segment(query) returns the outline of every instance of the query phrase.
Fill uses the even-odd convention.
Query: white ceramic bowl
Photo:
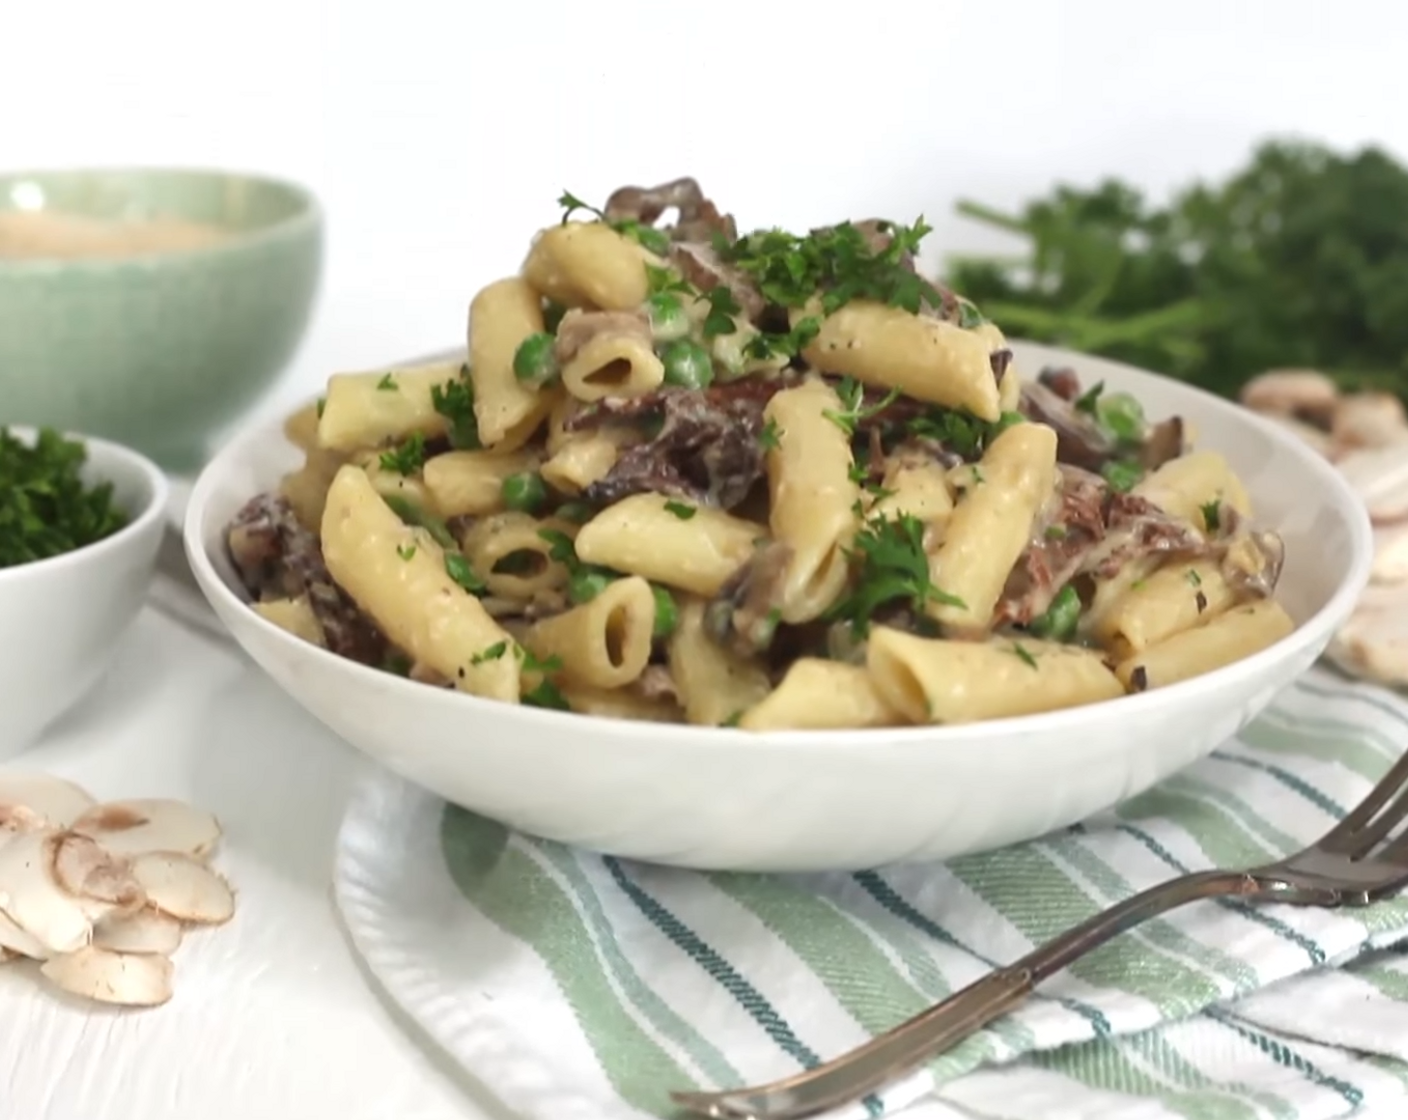
[[[32,744],[39,734],[88,692],[108,668],[120,638],[142,607],[165,523],[167,484],[161,470],[140,454],[116,444],[79,435],[68,436],[86,445],[88,456],[81,475],[87,484],[112,482],[115,502],[129,515],[129,523],[113,535],[88,546],[52,558],[0,570],[0,757],[10,757]],[[10,430],[22,438],[34,438],[32,430],[14,426]]]
[[[1137,395],[1153,418],[1178,413],[1196,424],[1201,446],[1223,450],[1250,489],[1259,521],[1282,532],[1288,551],[1279,597],[1300,625],[1292,636],[1250,659],[1177,686],[1054,714],[947,728],[763,734],[606,720],[489,702],[412,682],[344,660],[291,637],[247,608],[223,544],[223,528],[248,497],[270,488],[301,459],[275,422],[245,433],[225,448],[197,480],[186,521],[186,545],[195,573],[212,604],[241,645],[286,691],[333,730],[370,756],[447,799],[528,832],[626,857],[699,868],[769,870],[858,869],[896,861],[949,857],[1031,838],[1113,805],[1201,757],[1244,725],[1317,658],[1365,585],[1371,557],[1371,531],[1362,505],[1332,467],[1265,420],[1190,387],[1110,362],[1032,345],[1015,345],[1017,363],[1030,374],[1047,364],[1072,364],[1087,384],[1099,379]]]

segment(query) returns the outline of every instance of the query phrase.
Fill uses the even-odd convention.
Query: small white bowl
[[[1046,365],[1073,365],[1086,385],[1099,380],[1136,394],[1152,418],[1178,414],[1195,424],[1201,447],[1222,450],[1247,485],[1260,523],[1283,534],[1287,556],[1278,597],[1299,624],[1293,635],[1251,658],[1176,686],[1046,715],[961,726],[885,730],[769,733],[625,722],[503,704],[419,684],[345,660],[294,638],[249,609],[226,552],[224,527],[250,496],[270,489],[302,459],[273,422],[246,432],[227,445],[196,481],[185,525],[187,554],[206,596],[239,643],[290,695],[353,746],[448,800],[527,832],[626,857],[696,868],[764,870],[860,869],[897,861],[944,858],[1029,839],[1107,808],[1200,758],[1247,723],[1319,656],[1365,586],[1373,553],[1371,531],[1363,506],[1334,468],[1268,421],[1186,385],[1098,358],[1014,343],[1016,363],[1030,376]]]
[[[87,460],[81,472],[85,484],[112,483],[115,503],[128,514],[129,523],[109,537],[69,553],[0,570],[0,758],[10,757],[31,745],[41,732],[89,692],[110,665],[120,638],[143,605],[165,523],[167,484],[161,469],[138,453],[116,444],[80,435],[67,435],[87,447]],[[14,426],[8,430],[23,439],[35,437],[32,429]]]

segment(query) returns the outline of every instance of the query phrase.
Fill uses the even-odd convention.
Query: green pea
[[[1122,493],[1130,491],[1142,479],[1144,471],[1137,464],[1118,461],[1112,461],[1105,464],[1100,472],[1112,490]]]
[[[546,488],[540,476],[532,472],[523,472],[505,477],[501,487],[501,497],[507,509],[529,513],[536,512],[548,498]]]
[[[683,338],[689,333],[690,323],[680,298],[671,292],[658,292],[647,299],[647,310],[650,320],[654,337],[657,341],[668,342]]]
[[[1125,392],[1104,393],[1096,402],[1096,415],[1101,424],[1122,442],[1136,443],[1143,440],[1147,425],[1142,407],[1136,398]]]
[[[1035,636],[1057,641],[1068,641],[1075,636],[1081,610],[1081,602],[1077,593],[1071,585],[1066,585],[1056,596],[1045,612],[1031,622],[1030,629]]]
[[[525,384],[536,386],[547,384],[558,376],[558,366],[554,350],[555,346],[554,336],[545,332],[539,332],[530,335],[520,344],[514,356],[513,367],[516,379]]]
[[[585,567],[572,572],[568,581],[568,594],[573,603],[578,604],[585,603],[593,599],[603,591],[615,579],[613,575],[600,569]]]
[[[679,339],[665,344],[658,352],[664,366],[664,379],[666,383],[690,389],[705,389],[713,382],[713,366],[709,353],[699,344],[687,339]]]
[[[576,524],[584,524],[592,518],[593,514],[592,507],[585,502],[577,501],[569,501],[562,504],[556,511],[556,516],[561,519]]]
[[[653,637],[663,639],[673,633],[678,624],[678,609],[674,597],[667,589],[657,586],[651,586],[655,602],[655,616],[653,630]]]

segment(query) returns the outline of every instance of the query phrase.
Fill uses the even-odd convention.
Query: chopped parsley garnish
[[[701,296],[710,306],[702,326],[702,333],[706,339],[737,333],[738,326],[735,316],[742,314],[742,309],[728,287],[719,284]]]
[[[877,251],[871,247],[863,233],[850,222],[800,236],[777,230],[754,232],[731,244],[720,237],[714,246],[725,259],[752,277],[761,294],[772,303],[791,308],[804,306],[820,292],[822,313],[828,315],[855,299],[871,300],[916,313],[925,305],[940,307],[944,298],[935,286],[904,265],[905,258],[914,253],[931,229],[922,217],[909,227],[886,222],[882,230],[889,235],[889,244]]]
[[[315,409],[316,415],[319,420],[323,417],[326,406],[326,397],[319,397],[316,402]]]
[[[487,592],[487,583],[475,573],[468,559],[458,552],[447,552],[445,556],[445,569],[448,576],[461,588],[473,595],[479,596]]]
[[[1221,525],[1220,500],[1215,499],[1199,507],[1207,532],[1220,532]]]
[[[835,391],[842,405],[841,411],[825,410],[823,415],[849,436],[853,436],[860,423],[880,413],[897,399],[900,394],[898,389],[893,389],[877,403],[871,406],[864,406],[864,387],[853,378],[843,377],[835,387]]]
[[[721,727],[732,728],[737,728],[744,713],[742,708],[731,713],[720,725]]]
[[[579,604],[591,601],[620,576],[617,572],[604,568],[582,563],[576,554],[574,543],[570,537],[559,530],[543,529],[537,535],[549,545],[549,559],[564,565],[568,572],[567,588],[569,599],[574,603]]]
[[[392,652],[386,655],[382,662],[381,667],[384,671],[403,677],[409,676],[413,665],[411,659],[402,653]]]
[[[423,433],[415,432],[397,447],[382,453],[379,459],[380,466],[384,470],[407,476],[415,474],[423,467],[425,459],[425,439]]]
[[[432,386],[431,399],[433,409],[447,420],[448,434],[451,445],[457,449],[473,450],[482,448],[474,407],[473,387],[468,374],[468,367],[464,367],[460,378],[450,380],[442,386]]]
[[[41,429],[32,445],[0,427],[0,569],[54,557],[83,547],[112,535],[126,525],[129,517],[114,503],[111,483],[87,486],[80,475],[88,454],[83,444],[68,440],[53,429]]]
[[[444,521],[427,513],[416,504],[402,495],[386,495],[383,499],[389,508],[406,524],[425,529],[434,541],[443,548],[452,549],[457,547],[457,543]]]
[[[583,201],[567,190],[558,198],[558,204],[563,207],[562,224],[566,224],[575,213],[582,211],[589,213],[621,234],[635,241],[651,252],[662,256],[669,253],[670,238],[663,232],[633,219],[609,220],[601,210]]]
[[[1068,533],[1066,527],[1059,525],[1050,525],[1044,531],[1044,536],[1050,540],[1060,540],[1065,538]]]
[[[680,293],[692,293],[693,289],[691,285],[670,269],[647,265],[646,268],[649,294]]]
[[[508,645],[507,640],[501,640],[474,654],[471,659],[471,664],[477,666],[484,663],[501,659],[507,651]]]
[[[973,329],[987,322],[985,318],[974,304],[965,299],[958,299],[958,325],[964,329]]]
[[[1097,382],[1089,389],[1076,398],[1074,408],[1078,411],[1086,413],[1093,416],[1097,414],[1098,403],[1104,391],[1105,385],[1103,380]]]
[[[1144,439],[1147,424],[1142,407],[1137,399],[1125,392],[1106,393],[1104,381],[1099,381],[1075,400],[1074,405],[1076,410],[1090,415],[1111,435],[1119,442],[1129,444],[1138,443]]]
[[[924,414],[909,422],[906,428],[911,436],[935,440],[956,454],[969,461],[979,458],[988,445],[1003,431],[1026,420],[1019,412],[1004,412],[996,422],[983,421],[966,413],[947,409],[931,408]]]
[[[697,512],[696,508],[687,504],[677,501],[671,500],[664,503],[664,509],[680,520],[688,520],[694,517]]]
[[[416,555],[417,547],[413,544],[408,545],[397,545],[396,550],[399,557],[404,561],[409,561]]]
[[[1011,652],[1013,653],[1028,666],[1033,669],[1038,668],[1035,656],[1019,642],[1014,642],[1011,648]]]
[[[558,687],[545,678],[532,688],[522,694],[522,700],[525,705],[553,710],[570,711],[570,706]]]
[[[563,668],[563,663],[560,657],[553,655],[546,658],[540,658],[521,645],[515,645],[515,653],[521,663],[524,671],[529,672],[547,673],[559,671]]]
[[[570,568],[579,562],[576,556],[574,543],[571,537],[559,530],[549,529],[543,529],[538,532],[539,538],[549,544],[549,558],[553,561],[563,563]]]
[[[1189,569],[1186,574],[1186,578],[1193,587],[1200,587],[1203,581],[1199,573],[1194,569]]]
[[[930,579],[929,558],[923,547],[924,525],[918,518],[906,513],[892,519],[876,518],[869,520],[857,533],[850,553],[858,568],[851,591],[827,613],[829,618],[849,621],[859,634],[867,632],[871,618],[883,606],[898,601],[921,613],[930,601],[961,608],[966,606],[962,600],[939,589]]]
[[[1059,591],[1044,613],[1033,620],[1029,627],[1032,634],[1038,637],[1063,642],[1069,641],[1075,636],[1081,611],[1081,601],[1074,587],[1068,584]]]
[[[777,450],[780,446],[780,439],[782,432],[775,419],[769,418],[759,433],[759,445],[766,450]]]
[[[763,332],[756,335],[743,347],[747,356],[759,360],[766,360],[776,356],[793,358],[815,339],[820,332],[821,320],[814,316],[808,316],[798,321],[789,331],[782,333]]]
[[[1142,479],[1144,472],[1137,464],[1119,461],[1110,461],[1102,467],[1101,474],[1111,489],[1120,493],[1126,493],[1133,489]]]
[[[395,391],[398,387],[396,381],[390,373],[386,373],[379,381],[376,387],[378,391]]]

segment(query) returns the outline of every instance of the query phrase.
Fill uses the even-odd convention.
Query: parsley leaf
[[[472,655],[471,664],[476,666],[486,662],[500,660],[507,651],[508,645],[507,640],[501,640]]]
[[[1097,414],[1098,403],[1105,389],[1105,384],[1103,380],[1097,382],[1089,389],[1076,398],[1074,408],[1078,411],[1086,413],[1093,416]]]
[[[706,339],[737,333],[738,326],[734,317],[742,313],[742,309],[728,287],[719,285],[704,293],[702,298],[709,303],[709,309],[702,326],[702,333]]]
[[[698,511],[696,507],[680,502],[671,500],[664,503],[664,509],[680,520],[688,520],[694,517]]]
[[[128,523],[128,517],[114,502],[112,484],[86,485],[81,474],[88,452],[82,443],[68,439],[54,429],[41,429],[32,444],[0,427],[0,569],[54,557],[81,548],[112,535]]]
[[[417,549],[413,543],[409,545],[398,545],[396,549],[398,556],[404,561],[409,561],[415,556]]]
[[[487,590],[487,583],[475,573],[468,559],[458,552],[446,552],[445,557],[445,569],[448,576],[461,588],[473,595],[481,597]]]
[[[565,225],[577,212],[584,211],[659,256],[667,255],[671,240],[665,233],[633,219],[609,220],[601,209],[591,205],[568,191],[564,191],[557,201],[563,209],[561,224]]]
[[[580,199],[569,191],[564,191],[557,201],[564,211],[561,218],[561,224],[565,225],[574,214],[579,211],[586,211],[598,219],[605,220],[602,211]]]
[[[1199,573],[1194,569],[1189,569],[1186,574],[1186,578],[1193,587],[1200,587],[1203,581]]]
[[[1207,532],[1218,532],[1221,528],[1220,500],[1214,499],[1199,507]]]
[[[882,412],[900,396],[899,389],[893,389],[874,405],[864,406],[864,387],[853,378],[845,377],[834,387],[842,406],[841,411],[825,410],[823,415],[849,436],[853,436],[860,423]]]
[[[415,432],[407,440],[397,447],[382,453],[379,459],[380,466],[384,470],[407,476],[417,473],[424,465],[425,457],[425,439],[423,433]]]
[[[396,382],[390,373],[386,373],[379,381],[376,387],[378,391],[396,391],[398,387]]]
[[[986,448],[1002,431],[1026,420],[1019,412],[1004,412],[996,422],[983,421],[965,412],[931,407],[923,414],[910,421],[906,427],[911,436],[935,440],[967,461],[978,459]]]
[[[759,433],[759,445],[766,450],[775,450],[779,448],[782,432],[775,419],[769,418]]]
[[[694,293],[691,285],[681,277],[670,269],[647,265],[646,269],[649,294],[676,293]]]
[[[1031,668],[1036,670],[1038,667],[1035,656],[1019,642],[1013,642],[1011,652]]]
[[[521,645],[515,645],[515,654],[521,662],[524,671],[529,672],[549,673],[561,670],[563,666],[561,658],[554,655],[541,660],[530,651]]]
[[[427,513],[416,504],[401,494],[385,495],[382,499],[402,521],[409,525],[425,529],[434,541],[443,548],[452,549],[457,548],[457,542],[449,530],[445,522]]]
[[[474,407],[473,387],[469,375],[468,366],[463,368],[460,378],[450,380],[442,386],[433,386],[431,390],[431,401],[433,409],[448,421],[448,434],[451,446],[457,449],[474,450],[482,448]]]
[[[324,414],[327,402],[325,397],[318,397],[315,408],[317,418],[321,420]]]
[[[547,679],[543,679],[535,686],[522,694],[522,700],[525,705],[553,710],[570,711],[570,706],[558,687]]]
[[[905,513],[893,519],[873,518],[856,533],[851,551],[852,561],[858,561],[858,569],[850,593],[828,612],[829,618],[849,621],[858,633],[867,633],[870,620],[880,607],[899,600],[919,613],[930,601],[964,608],[962,600],[941,590],[931,582],[928,556],[923,547],[924,525],[918,518]]]

